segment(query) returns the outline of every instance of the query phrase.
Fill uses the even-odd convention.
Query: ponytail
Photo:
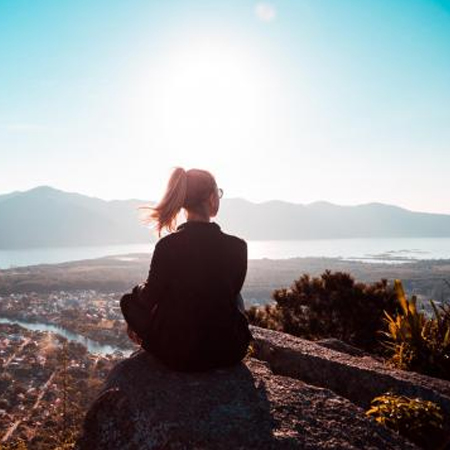
[[[187,190],[187,173],[182,167],[175,167],[171,175],[164,195],[160,202],[155,206],[144,206],[139,208],[144,209],[149,209],[152,211],[142,220],[147,224],[156,223],[156,229],[160,237],[164,227],[170,231],[174,231],[176,227],[176,222],[177,216],[185,202]]]

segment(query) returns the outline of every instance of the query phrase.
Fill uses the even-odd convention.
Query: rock
[[[98,450],[203,449],[268,449],[412,449],[416,447],[365,416],[362,409],[329,390],[308,385],[301,381],[272,373],[267,364],[249,357],[241,364],[230,368],[202,373],[181,373],[168,370],[147,353],[141,350],[119,363],[110,373],[101,393],[91,407],[85,419],[84,432],[77,445],[80,450],[93,449]]]
[[[348,344],[338,339],[332,338],[327,338],[329,339],[324,339],[316,341],[313,341],[317,344],[323,347],[327,348],[343,353],[353,356],[363,357],[366,356],[370,356],[365,352],[358,348]]]
[[[294,378],[316,386],[328,389],[367,410],[372,399],[389,391],[411,397],[417,397],[435,402],[442,408],[447,418],[445,424],[446,432],[450,435],[450,382],[411,372],[390,368],[385,364],[368,356],[359,357],[329,349],[310,341],[279,332],[252,326],[252,333],[255,339],[254,348],[254,356],[267,362],[274,373]]]

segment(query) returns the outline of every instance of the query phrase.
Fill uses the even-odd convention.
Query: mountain
[[[217,221],[225,231],[253,240],[281,240],[390,237],[450,237],[450,215],[413,212],[396,206],[374,203],[355,206],[342,206],[324,202],[317,202],[306,205],[296,204],[280,201],[271,201],[257,204],[241,199],[223,199]],[[108,201],[75,193],[69,193],[46,186],[42,186],[23,192],[16,192],[0,195],[0,249],[24,248],[145,243],[155,239],[147,228],[139,222],[138,207],[149,202],[137,199]]]
[[[241,200],[224,200],[220,213],[221,223],[226,224],[229,231],[254,240],[278,240],[354,238],[393,237],[450,237],[450,215],[413,212],[399,207],[377,203],[373,203],[355,206],[342,206],[324,202],[318,202],[307,205],[303,205],[277,201],[256,204]]]
[[[139,224],[137,207],[146,202],[137,200],[117,201],[107,201],[74,193],[68,193],[46,186],[41,186],[28,191],[0,196],[0,248],[7,249],[18,248],[72,246],[118,244],[148,242],[151,238],[149,231]]]

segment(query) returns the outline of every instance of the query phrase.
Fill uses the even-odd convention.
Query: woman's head
[[[197,216],[207,220],[217,214],[219,207],[219,191],[215,180],[212,174],[206,170],[192,169],[185,171],[182,167],[178,167],[173,170],[171,175],[164,195],[160,202],[154,207],[150,207],[151,211],[146,220],[147,223],[155,222],[159,235],[164,228],[173,231],[176,227],[176,223],[177,215],[183,207],[188,214]]]

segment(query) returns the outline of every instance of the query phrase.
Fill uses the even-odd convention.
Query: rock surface
[[[354,356],[327,348],[314,342],[302,339],[283,333],[257,327],[251,327],[255,339],[254,350],[254,356],[267,362],[274,373],[298,379],[310,384],[331,390],[365,409],[369,407],[371,399],[389,391],[412,397],[418,397],[435,402],[441,406],[447,416],[450,417],[450,382],[410,372],[390,368],[385,364],[368,356],[360,357]],[[450,419],[445,423],[450,432]]]
[[[330,349],[353,356],[363,357],[366,356],[370,356],[369,354],[358,348],[348,344],[338,339],[334,338],[328,338],[326,339],[322,339],[314,342],[314,343],[326,348]]]
[[[141,450],[154,449],[315,449],[414,449],[414,446],[365,416],[363,410],[347,400],[326,389],[310,386],[299,380],[273,374],[266,363],[250,358],[235,367],[203,373],[184,374],[168,370],[148,354],[141,350],[119,363],[111,372],[101,393],[90,409],[86,417],[83,436],[77,445],[79,449]]]

